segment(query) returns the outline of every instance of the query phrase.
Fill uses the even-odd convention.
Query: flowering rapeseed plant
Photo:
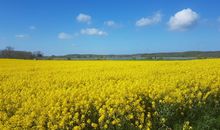
[[[208,60],[178,61],[48,61],[8,60],[0,60],[0,129],[69,129],[78,130],[101,129],[105,130],[118,129],[138,129],[142,130],[159,129],[194,129],[199,126],[198,120],[207,119],[207,112],[209,119],[213,118],[212,122],[216,121],[216,124],[207,124],[209,128],[218,129],[218,123],[220,107],[219,103],[220,99],[220,60],[216,59]]]

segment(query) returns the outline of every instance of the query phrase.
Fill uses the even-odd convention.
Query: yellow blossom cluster
[[[0,59],[0,129],[5,130],[16,129],[20,130],[27,129],[37,129],[44,130],[48,129],[59,130],[88,130],[92,129],[103,130],[141,130],[174,129],[192,129],[198,120],[211,111],[213,115],[220,119],[218,115],[220,111],[220,59],[181,61],[62,61],[18,60]]]

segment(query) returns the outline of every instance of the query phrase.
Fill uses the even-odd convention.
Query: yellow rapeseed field
[[[50,129],[59,130],[63,129],[70,130],[85,130],[96,129],[101,130],[139,130],[161,130],[182,129],[186,130],[195,129],[220,129],[220,61],[219,59],[180,61],[66,61],[14,60],[2,59],[0,62],[0,129],[4,130],[19,129],[17,130],[30,129]]]

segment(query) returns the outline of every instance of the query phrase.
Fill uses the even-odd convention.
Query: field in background
[[[205,130],[220,130],[220,59],[213,59],[211,60],[172,61],[56,61],[12,60],[0,60],[0,129],[71,129],[78,130],[83,129],[87,130],[94,129],[123,130],[128,130],[143,129],[150,130],[181,129],[188,130],[192,129]]]

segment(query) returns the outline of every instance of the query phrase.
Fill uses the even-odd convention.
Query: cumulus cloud
[[[161,12],[158,12],[153,15],[154,16],[144,18],[144,17],[140,19],[137,21],[136,22],[136,26],[140,27],[147,26],[159,23],[161,21],[161,17],[162,17],[160,13]]]
[[[23,39],[28,38],[28,35],[24,34],[19,34],[15,35],[15,38],[19,39]]]
[[[92,17],[91,16],[86,14],[80,13],[76,18],[77,21],[83,23],[87,23],[88,25],[91,21]]]
[[[64,32],[60,32],[58,35],[58,38],[62,40],[66,40],[71,39],[74,37],[72,35]]]
[[[115,21],[111,20],[107,21],[104,22],[104,23],[106,26],[113,27],[117,25]]]
[[[105,32],[96,28],[87,28],[85,29],[81,29],[81,34],[86,35],[92,35],[103,36],[107,35],[107,32]]]
[[[195,25],[196,25],[197,22],[199,18],[199,15],[191,9],[189,8],[185,9],[184,9],[178,12],[173,16],[171,16],[169,21],[168,23],[170,30],[184,31],[189,29]]]
[[[32,26],[29,27],[30,30],[35,30],[36,28],[36,27],[32,25]]]

